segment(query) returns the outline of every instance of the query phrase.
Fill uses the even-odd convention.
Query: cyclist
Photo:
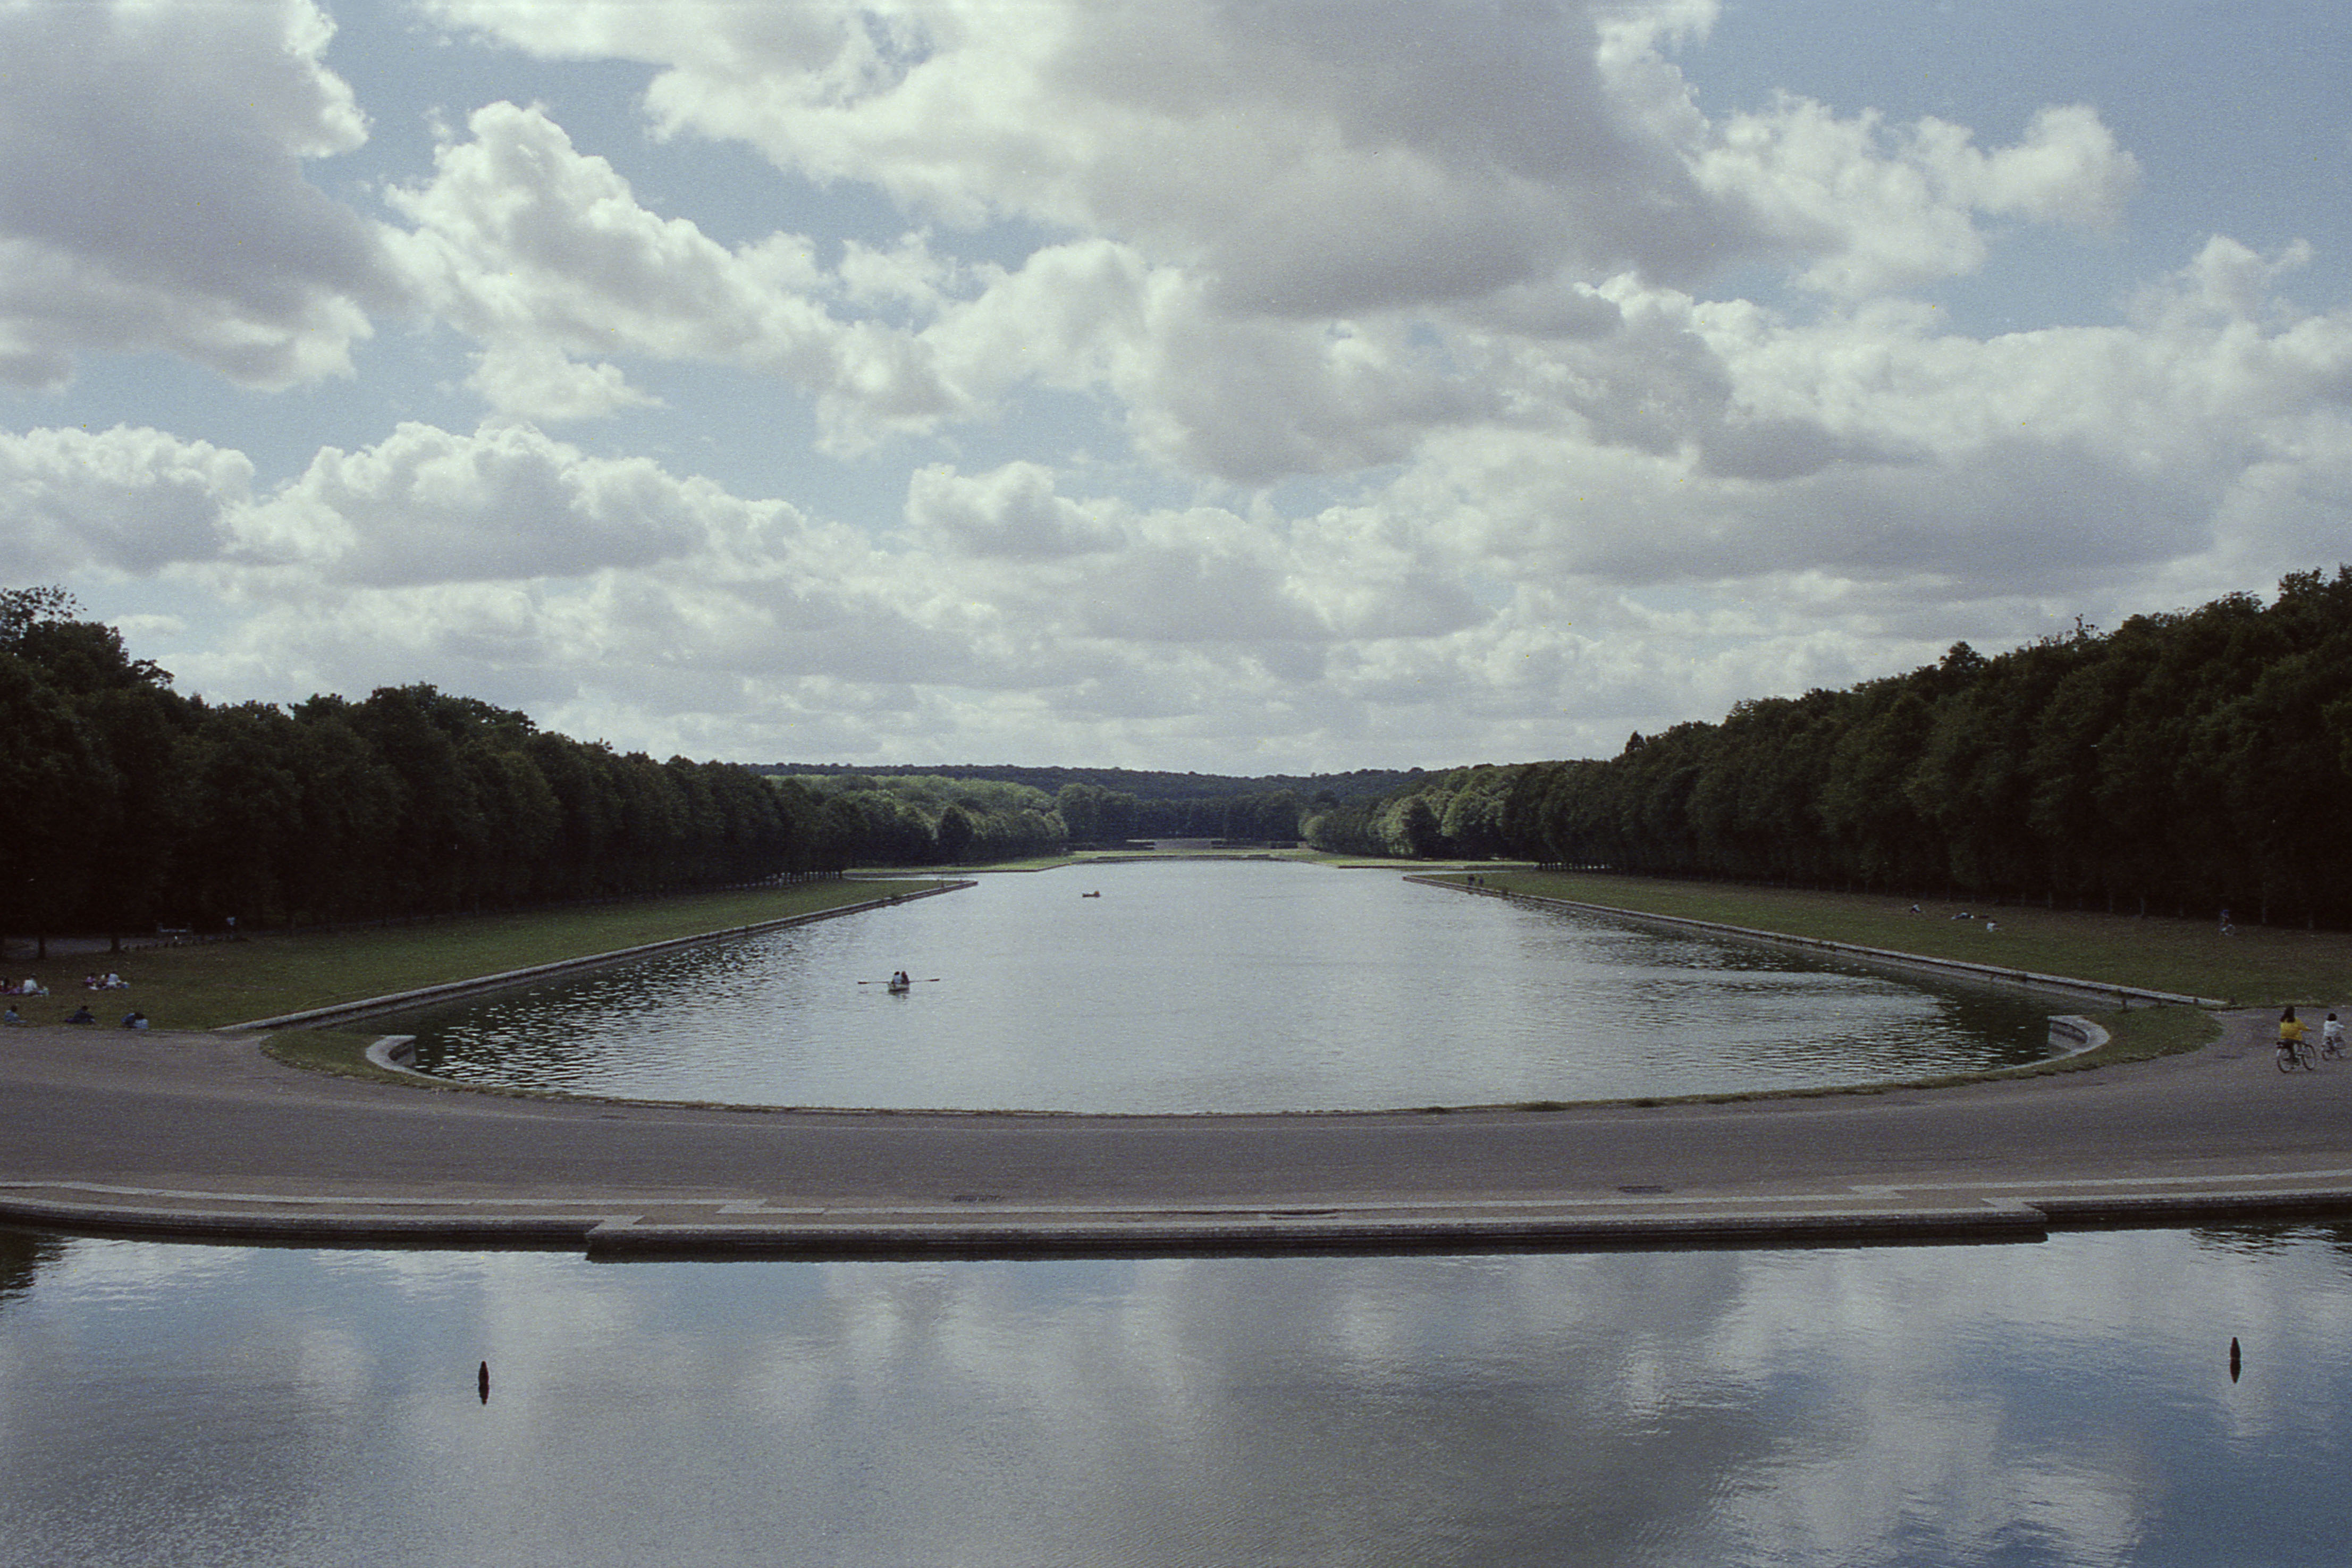
[[[2290,1005],[2284,1009],[2277,1025],[2277,1049],[2282,1068],[2291,1067],[2305,1044],[2306,1027],[2297,1019],[2294,1006]]]
[[[2341,1058],[2346,1055],[2344,1045],[2344,1027],[2336,1014],[2330,1011],[2322,1026],[2321,1053],[2326,1057]]]

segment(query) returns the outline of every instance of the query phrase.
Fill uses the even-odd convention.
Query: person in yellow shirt
[[[2305,1026],[2296,1018],[2294,1008],[2290,1005],[2284,1009],[2277,1025],[2277,1048],[2284,1065],[2301,1047],[2305,1037]]]

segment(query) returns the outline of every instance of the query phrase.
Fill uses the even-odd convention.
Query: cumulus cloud
[[[0,56],[11,61],[8,90],[0,99],[0,379],[37,387],[64,383],[78,353],[159,350],[184,355],[240,383],[272,388],[351,370],[351,344],[370,332],[367,310],[398,303],[369,225],[306,182],[302,162],[352,150],[365,139],[365,123],[346,84],[320,62],[332,28],[310,0],[186,6],[95,0],[89,4],[0,6]]]
[[[1486,373],[1509,388],[1506,412],[1455,421],[1359,499],[1289,515],[1268,504],[1145,507],[1027,458],[971,471],[931,462],[909,473],[898,535],[877,536],[634,458],[603,458],[514,424],[462,434],[415,425],[356,453],[331,449],[276,492],[240,505],[243,458],[135,431],[112,438],[195,488],[215,534],[190,533],[181,559],[215,552],[227,590],[277,602],[212,663],[171,651],[185,678],[352,683],[354,673],[393,668],[618,733],[718,738],[736,755],[907,752],[942,756],[1024,735],[1024,752],[1149,763],[1171,747],[1219,751],[1273,731],[1308,766],[1376,755],[1516,757],[1615,748],[1626,730],[1931,659],[1958,634],[1995,646],[2067,620],[2181,601],[2179,563],[2221,571],[2332,545],[2352,483],[2352,314],[2287,315],[2264,288],[2291,261],[2218,241],[2142,302],[2139,323],[1969,339],[1937,332],[1930,311],[1899,308],[1807,322],[1663,291],[1618,290],[1621,336],[1576,346],[1651,361],[1645,394],[1620,409],[1625,376]],[[46,432],[52,477],[100,467],[97,453]],[[100,537],[57,524],[33,539]]]
[[[1697,179],[1712,196],[1753,212],[1759,228],[1791,256],[1812,258],[1801,274],[1807,286],[1849,300],[1902,289],[1979,269],[1989,248],[1977,215],[2027,217],[2097,228],[2116,223],[2138,175],[2137,164],[2090,108],[2077,105],[2042,110],[2019,145],[1986,153],[1967,129],[1930,118],[1905,127],[1888,127],[1875,111],[1843,118],[1812,100],[1785,97],[1766,112],[1731,116],[1696,157]]]
[[[1285,766],[1557,753],[1770,690],[1844,681],[2090,613],[2193,600],[2333,549],[2352,483],[2352,313],[2288,310],[2280,285],[2312,252],[2214,237],[2105,324],[1969,337],[1917,292],[1977,269],[2020,226],[2116,227],[2139,166],[2090,108],[2050,105],[2003,145],[1960,123],[1789,97],[1710,117],[1675,62],[1708,35],[1713,0],[1536,5],[826,0],[787,6],[431,0],[455,47],[644,64],[656,158],[566,124],[528,92],[449,110],[429,166],[393,171],[373,225],[306,184],[303,163],[359,146],[365,121],[324,59],[325,23],[308,0],[154,7],[109,3],[0,10],[0,41],[56,66],[0,110],[0,130],[37,155],[0,170],[0,376],[46,385],[90,348],[164,349],[260,387],[341,370],[371,310],[415,310],[431,325],[398,351],[420,372],[377,404],[412,417],[303,446],[258,493],[246,456],[137,426],[0,437],[0,530],[32,570],[151,574],[205,584],[245,616],[230,643],[168,654],[173,668],[239,696],[425,678],[540,710],[548,721],[748,755],[1013,754],[1158,764],[1283,744]],[[750,146],[786,173],[802,224],[722,244],[683,170],[709,140]],[[677,455],[719,384],[772,387],[821,448],[798,470],[709,447],[709,479]],[[417,416],[425,376],[481,404],[450,428]],[[1777,305],[1721,296],[1760,273]],[[866,228],[818,227],[842,195]]]
[[[390,191],[388,200],[414,226],[387,244],[435,315],[487,345],[468,383],[503,414],[533,421],[596,416],[652,399],[628,384],[614,357],[728,363],[775,374],[817,396],[838,445],[853,448],[870,440],[869,427],[919,426],[957,407],[957,397],[930,374],[927,355],[899,331],[835,317],[818,295],[844,285],[817,267],[809,240],[785,233],[730,250],[687,221],[649,211],[605,158],[582,153],[542,109],[500,101],[478,109],[468,121],[469,140],[441,144],[431,181]],[[846,291],[862,295],[899,286],[920,270],[908,258],[853,256]]]
[[[1525,426],[1486,426],[1433,438],[1394,495],[1486,554],[1497,574],[1516,568],[1633,585],[1732,582],[1803,566],[1863,581],[1934,584],[1939,595],[2077,589],[2210,549],[2221,521],[2217,510],[2255,454],[2331,447],[2315,433],[2347,428],[2352,312],[2281,321],[2242,285],[2260,264],[2241,247],[2219,241],[2167,289],[2145,300],[2146,326],[2057,329],[1979,340],[1938,332],[1927,310],[1890,309],[1808,324],[1659,295],[1630,312],[1664,317],[1680,349],[1653,363],[1681,365],[1641,407],[1660,416],[1646,435],[1564,382],[1547,405],[1530,384]]]
[[[1795,99],[1711,125],[1661,48],[1705,35],[1712,4],[1402,6],[1330,0],[1237,6],[1187,0],[1144,5],[960,0],[798,5],[786,19],[726,3],[646,7],[599,0],[558,9],[515,0],[436,0],[443,18],[547,56],[632,58],[661,67],[646,103],[660,132],[741,141],[813,179],[866,181],[937,221],[970,227],[1010,216],[1134,245],[1153,262],[1196,273],[1225,311],[1317,318],[1450,306],[1575,270],[1687,287],[1728,264],[1777,258],[1798,265],[1816,285],[1849,294],[1951,275],[1982,260],[1978,215],[2097,224],[2113,221],[2136,176],[2136,163],[2088,108],[2045,109],[2016,146],[1981,151],[1966,129],[1933,120],[1899,127]]]
[[[244,557],[256,563],[300,564],[336,580],[365,584],[445,584],[500,578],[562,577],[651,564],[703,544],[709,525],[701,510],[710,494],[669,476],[646,458],[599,459],[521,426],[488,427],[468,437],[410,423],[374,447],[354,454],[326,447],[297,479],[236,520],[236,533]]]
[[[1034,462],[1014,462],[986,475],[963,477],[946,465],[928,465],[912,474],[905,512],[908,524],[927,545],[950,553],[1022,558],[1053,558],[1108,549],[1122,542],[1120,533],[1103,517],[1103,508],[1086,509],[1057,495],[1053,472]]]
[[[254,473],[245,455],[150,429],[120,426],[97,434],[79,429],[37,428],[20,435],[0,432],[0,554],[23,576],[62,576],[88,570],[140,574],[153,574],[175,563],[209,561],[219,552],[226,514],[245,502]]]
[[[2047,108],[2014,146],[1981,148],[1967,128],[1931,119],[1903,126],[1796,98],[1710,122],[1664,49],[1705,37],[1712,4],[1483,5],[1021,4],[947,0],[797,5],[782,17],[732,5],[537,6],[510,0],[437,0],[445,22],[547,57],[635,58],[658,67],[645,108],[658,134],[741,141],[797,174],[874,185],[951,231],[1019,218],[1050,236],[1016,266],[960,268],[920,237],[886,253],[853,247],[828,278],[796,237],[767,244],[794,266],[781,273],[640,209],[606,165],[578,154],[542,113],[497,105],[475,116],[473,142],[446,150],[434,184],[403,195],[454,319],[481,336],[547,344],[590,363],[616,347],[772,367],[818,395],[828,446],[855,452],[888,431],[929,431],[996,412],[1026,384],[1108,394],[1139,450],[1171,469],[1245,486],[1407,463],[1434,433],[1573,405],[1590,438],[1662,453],[1696,440],[1714,471],[1759,479],[1801,476],[1866,452],[1814,422],[1738,409],[1706,348],[1637,301],[1681,294],[1732,265],[1776,264],[1822,294],[1852,302],[1975,270],[1988,255],[1987,220],[2112,225],[2137,167],[2090,109]],[[492,352],[475,384],[525,416],[617,406],[618,372],[550,362],[543,349]],[[829,315],[816,299],[910,309],[906,330]]]

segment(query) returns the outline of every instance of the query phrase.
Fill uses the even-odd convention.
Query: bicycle
[[[2284,1073],[2292,1071],[2298,1065],[2306,1069],[2315,1072],[2318,1070],[2318,1052],[2309,1039],[2289,1040],[2283,1038],[2277,1042],[2275,1058],[2278,1070]]]

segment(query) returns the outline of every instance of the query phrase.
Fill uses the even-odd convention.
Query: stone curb
[[[509,986],[539,978],[644,957],[729,937],[761,932],[887,907],[977,886],[966,879],[935,888],[787,917],[545,963],[370,998],[218,1026],[214,1033],[244,1033],[275,1029],[314,1027]]]
[[[788,1259],[898,1260],[1325,1253],[1381,1254],[1521,1250],[1730,1249],[2042,1241],[2055,1231],[2305,1219],[2352,1213],[2352,1190],[2330,1188],[2011,1200],[1977,1206],[1795,1214],[1761,1212],[1732,1204],[1706,1214],[1545,1216],[1464,1215],[1284,1216],[1277,1211],[1184,1215],[1107,1211],[1057,1216],[944,1223],[913,1215],[772,1224],[646,1222],[627,1202],[563,1202],[569,1213],[343,1214],[151,1208],[0,1196],[0,1223],[67,1231],[204,1243],[336,1247],[406,1247],[575,1250],[597,1260]]]
[[[2223,1009],[2233,1007],[2232,1002],[2040,973],[1794,935],[1719,922],[1465,884],[1433,876],[1407,875],[1407,881],[1467,893],[1740,936],[1744,938],[1814,950],[1834,952],[1891,963],[2112,997],[2126,1002],[2137,999],[2158,1004]]]

